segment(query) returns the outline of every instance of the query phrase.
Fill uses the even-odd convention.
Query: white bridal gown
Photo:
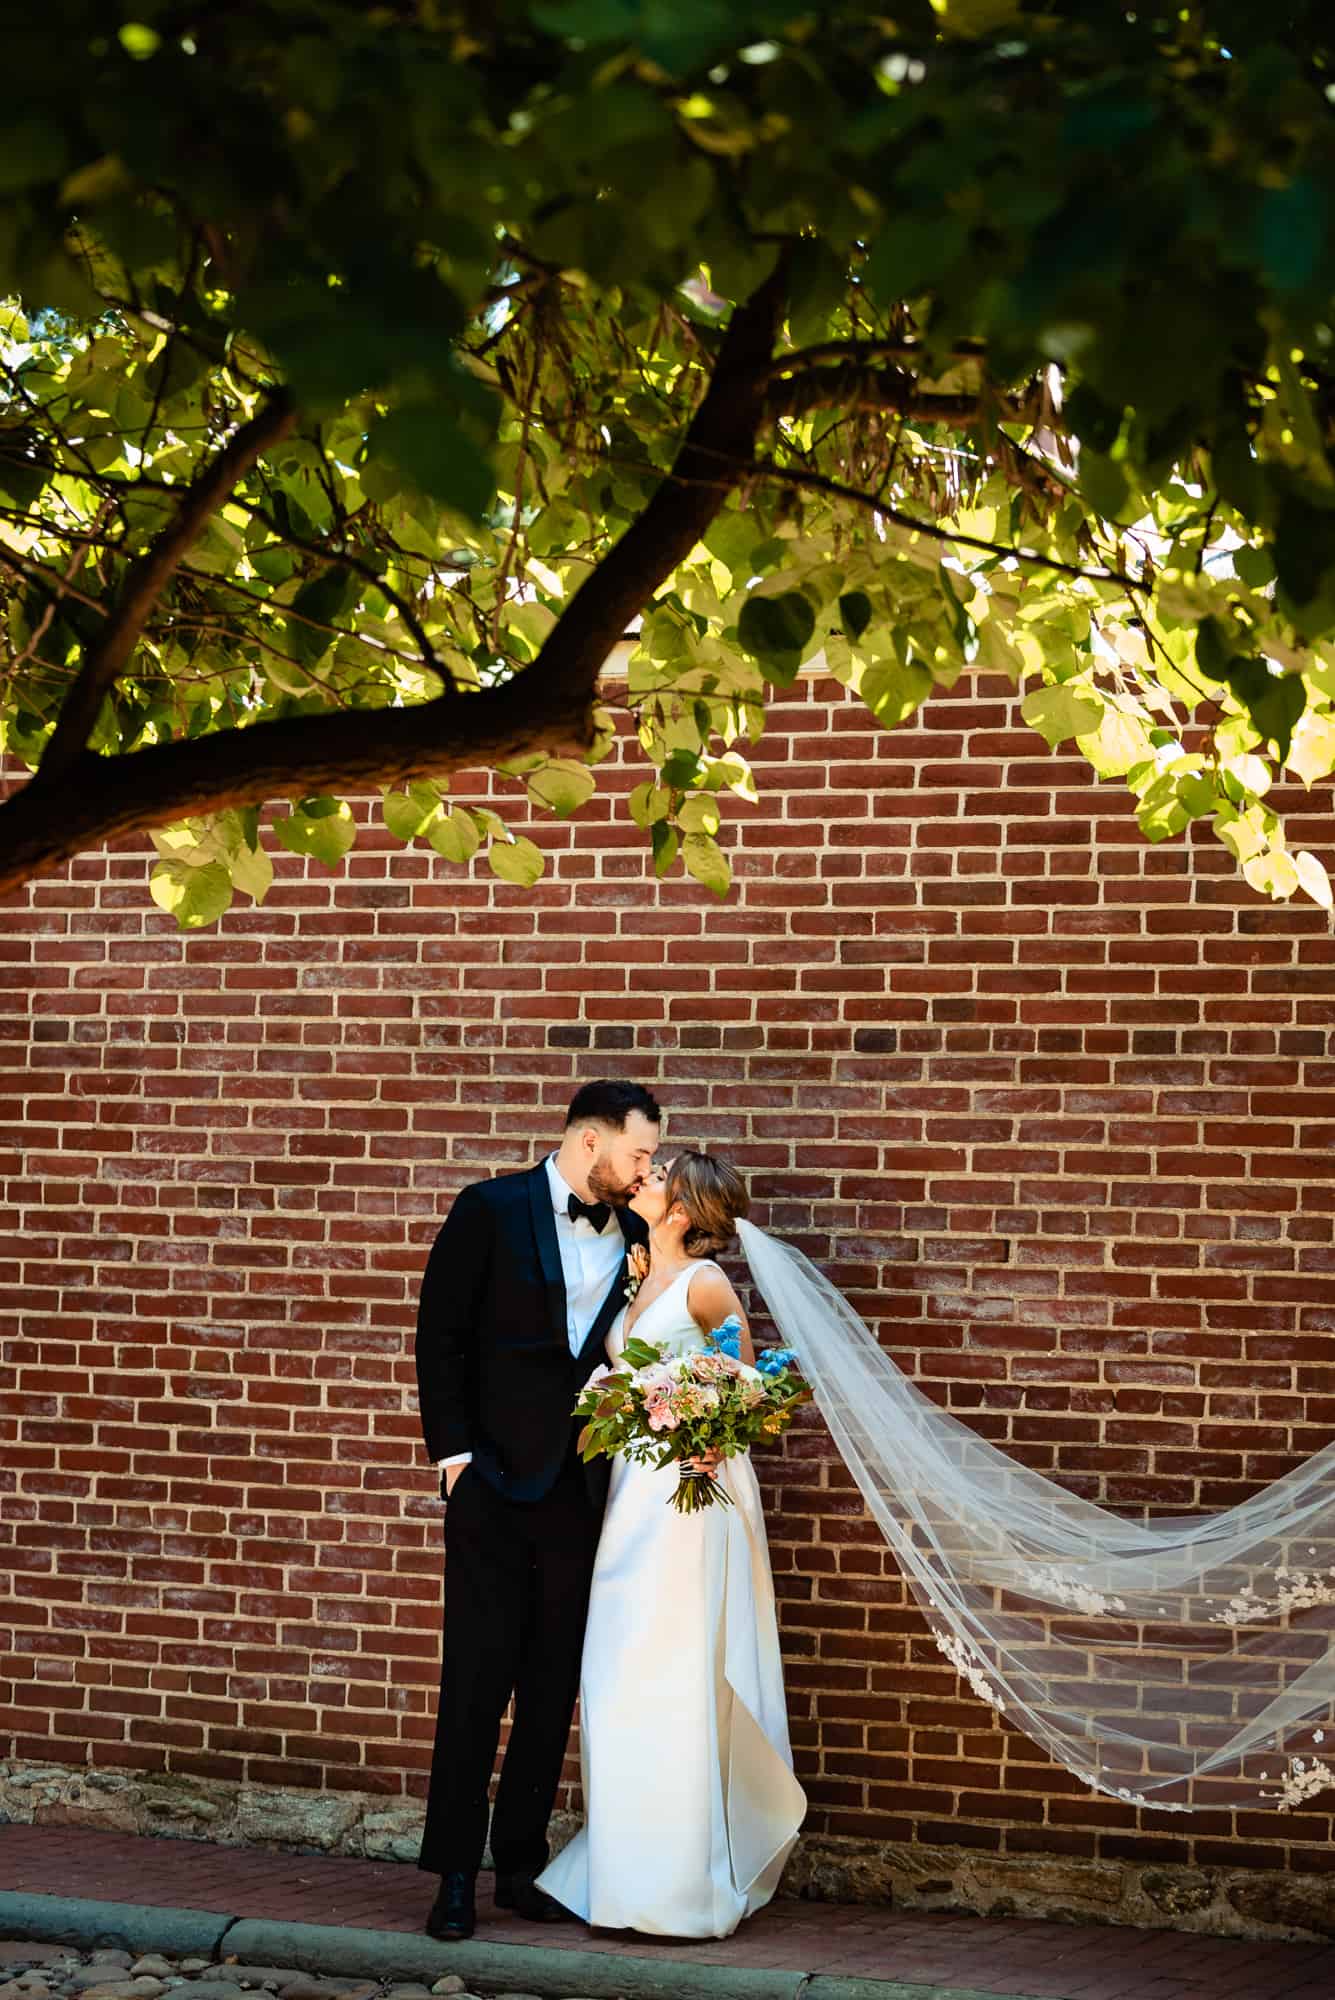
[[[539,1886],[592,1925],[672,1937],[724,1937],[771,1898],[805,1815],[806,1797],[793,1776],[772,1581],[758,1485],[748,1456],[725,1461],[718,1474],[734,1503],[683,1516],[668,1504],[680,1472],[613,1461],[606,1515],[596,1560],[581,1672],[580,1729],[586,1825],[539,1876]],[[709,1345],[688,1312],[689,1283],[706,1264],[692,1263],[635,1321],[634,1336],[677,1353]],[[624,1311],[607,1337],[609,1359],[618,1360],[624,1341]]]

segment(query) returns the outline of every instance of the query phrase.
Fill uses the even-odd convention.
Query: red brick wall
[[[412,1406],[411,1332],[417,1279],[433,1229],[462,1181],[533,1159],[579,1079],[624,1071],[660,1089],[675,1137],[704,1137],[747,1165],[772,1221],[823,1260],[930,1393],[1029,1462],[1113,1504],[1219,1507],[1281,1472],[1335,1429],[1332,1328],[1335,945],[1321,912],[1260,901],[1210,843],[1145,847],[1117,786],[1095,789],[1082,765],[1047,756],[998,689],[937,697],[918,726],[883,734],[834,685],[816,685],[775,711],[758,755],[763,801],[737,813],[736,891],[722,907],[683,879],[651,882],[639,832],[602,796],[572,824],[538,828],[551,871],[529,894],[364,837],[337,876],[283,858],[269,902],[184,941],[146,900],[142,854],[93,855],[4,911],[0,954],[0,1169],[8,1205],[0,1251],[0,1584],[0,1752],[28,1758],[389,1793],[422,1792],[432,1724],[440,1592],[438,1509]],[[1037,1854],[1329,1867],[1327,1810],[1172,1821],[1090,1796],[979,1705],[930,1643],[824,1434],[813,1422],[764,1466],[797,1755],[816,1831]],[[1324,796],[1293,842],[1330,847]]]

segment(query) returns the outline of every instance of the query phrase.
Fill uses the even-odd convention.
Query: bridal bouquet
[[[793,1367],[796,1357],[787,1349],[768,1350],[754,1369],[739,1359],[740,1322],[732,1317],[715,1330],[708,1348],[676,1355],[632,1337],[626,1344],[620,1369],[586,1388],[574,1412],[585,1420],[578,1444],[583,1459],[614,1455],[659,1468],[712,1453],[727,1458],[775,1440],[788,1428],[798,1406],[812,1399],[810,1389]],[[682,1513],[694,1512],[718,1502],[731,1505],[726,1489],[707,1473],[686,1466],[670,1501]]]

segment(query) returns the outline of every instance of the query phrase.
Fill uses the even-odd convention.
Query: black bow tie
[[[568,1198],[567,1211],[572,1225],[582,1217],[586,1219],[595,1232],[601,1234],[609,1219],[611,1212],[610,1204],[603,1202],[585,1202],[572,1192]]]

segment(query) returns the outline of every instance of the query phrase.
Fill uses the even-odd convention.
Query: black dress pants
[[[513,1696],[513,1718],[492,1819],[492,1855],[498,1875],[537,1873],[548,1860],[547,1827],[559,1782],[576,1699],[590,1582],[602,1517],[588,1491],[582,1469],[572,1454],[553,1489],[539,1501],[508,1501],[468,1465],[460,1475],[446,1506],[443,1665],[427,1814],[418,1866],[437,1873],[477,1873],[486,1843],[489,1789],[504,1711]]]

